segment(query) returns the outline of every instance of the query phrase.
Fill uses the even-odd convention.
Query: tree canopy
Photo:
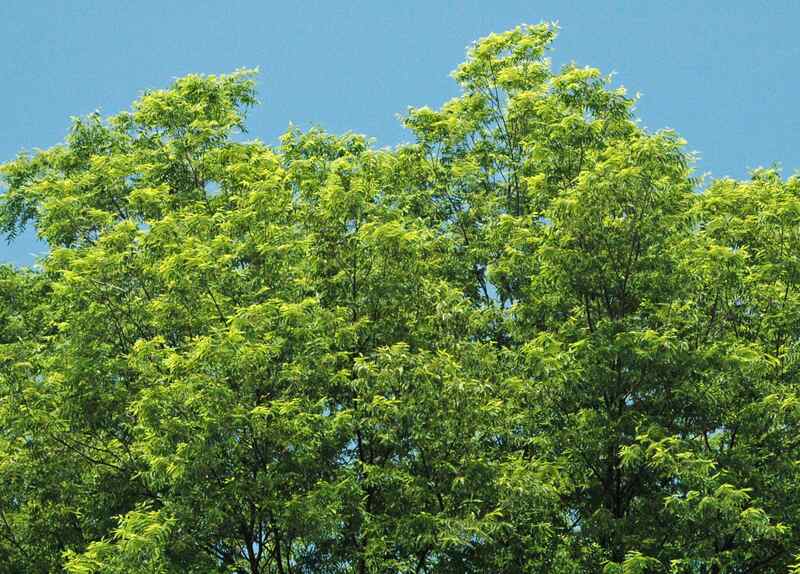
[[[403,120],[414,141],[389,150],[360,135],[290,129],[276,146],[246,139],[246,111],[257,104],[253,72],[183,77],[166,89],[145,92],[126,113],[75,119],[63,145],[23,155],[1,166],[0,228],[9,239],[31,224],[50,249],[35,269],[0,267],[0,573],[8,573],[483,573],[730,574],[800,572],[800,266],[800,180],[773,169],[756,169],[749,181],[699,181],[681,137],[670,131],[648,132],[635,119],[634,100],[595,69],[569,65],[554,71],[547,56],[557,29],[539,23],[476,41],[454,74],[462,93],[439,108],[411,108]]]

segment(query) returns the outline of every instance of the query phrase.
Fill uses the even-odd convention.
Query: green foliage
[[[481,39],[453,75],[463,92],[440,109],[412,108],[404,120],[417,141],[394,149],[377,149],[365,137],[289,129],[277,147],[243,139],[247,109],[256,103],[252,72],[180,78],[169,89],[146,92],[128,113],[75,119],[65,143],[0,165],[6,191],[0,198],[0,228],[11,239],[31,223],[51,248],[36,270],[0,268],[0,573],[345,573],[775,573],[796,570],[800,535],[800,179],[758,169],[747,183],[721,179],[699,192],[682,139],[670,131],[648,133],[633,118],[633,101],[596,70],[569,65],[555,72],[546,56],[557,29],[541,23]]]

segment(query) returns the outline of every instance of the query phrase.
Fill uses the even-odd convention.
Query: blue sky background
[[[787,176],[800,168],[800,77],[798,73],[800,4],[797,0],[615,1],[377,1],[227,1],[3,0],[0,4],[0,162],[11,159],[22,149],[46,148],[63,140],[71,117],[99,109],[108,115],[127,108],[143,89],[165,87],[173,78],[189,73],[226,73],[240,67],[260,67],[260,106],[249,116],[250,135],[272,143],[291,121],[304,128],[316,124],[334,132],[357,131],[376,137],[378,145],[393,145],[410,139],[396,118],[410,106],[439,105],[458,92],[448,73],[463,60],[466,46],[477,38],[521,24],[556,19],[563,30],[551,56],[557,65],[571,61],[616,73],[617,82],[643,95],[638,108],[643,125],[652,129],[672,127],[682,134],[702,157],[697,170],[717,176],[746,177],[748,169],[779,162]],[[30,233],[10,245],[0,242],[0,262],[30,264],[41,247]]]

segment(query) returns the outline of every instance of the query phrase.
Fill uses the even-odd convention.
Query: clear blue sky
[[[551,57],[557,65],[571,60],[617,74],[617,82],[643,94],[638,109],[644,125],[652,130],[668,126],[679,131],[702,157],[697,170],[717,176],[745,177],[750,168],[779,162],[788,176],[800,167],[800,113],[796,102],[800,89],[800,40],[797,32],[800,4],[797,0],[615,1],[528,1],[344,0],[280,2],[267,1],[143,0],[5,0],[0,3],[0,162],[13,158],[20,149],[46,148],[63,140],[71,117],[99,109],[108,115],[127,108],[143,89],[167,86],[173,78],[192,72],[225,73],[240,67],[260,67],[259,89],[262,105],[250,115],[250,135],[271,143],[292,121],[303,128],[315,123],[333,132],[356,131],[375,137],[379,145],[392,145],[410,139],[395,117],[410,105],[438,105],[457,93],[449,72],[463,59],[465,47],[477,38],[524,23],[558,20],[562,30]],[[30,265],[33,252],[42,249],[29,234],[11,245],[0,244],[0,260]]]

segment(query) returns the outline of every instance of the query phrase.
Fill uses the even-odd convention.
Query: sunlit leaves
[[[51,248],[37,271],[0,268],[0,571],[4,572],[455,573],[473,572],[650,573],[785,572],[796,559],[800,505],[799,293],[800,181],[763,168],[746,183],[720,179],[699,192],[684,141],[671,131],[648,133],[633,118],[633,99],[598,70],[571,64],[555,71],[546,57],[557,30],[547,23],[490,35],[474,44],[454,74],[462,92],[439,109],[413,107],[404,120],[416,142],[380,150],[365,136],[290,128],[276,146],[242,139],[247,109],[256,103],[252,72],[180,78],[167,89],[146,92],[127,113],[76,119],[63,145],[20,157],[0,167],[7,190],[0,198],[0,227],[11,238],[30,223]]]

